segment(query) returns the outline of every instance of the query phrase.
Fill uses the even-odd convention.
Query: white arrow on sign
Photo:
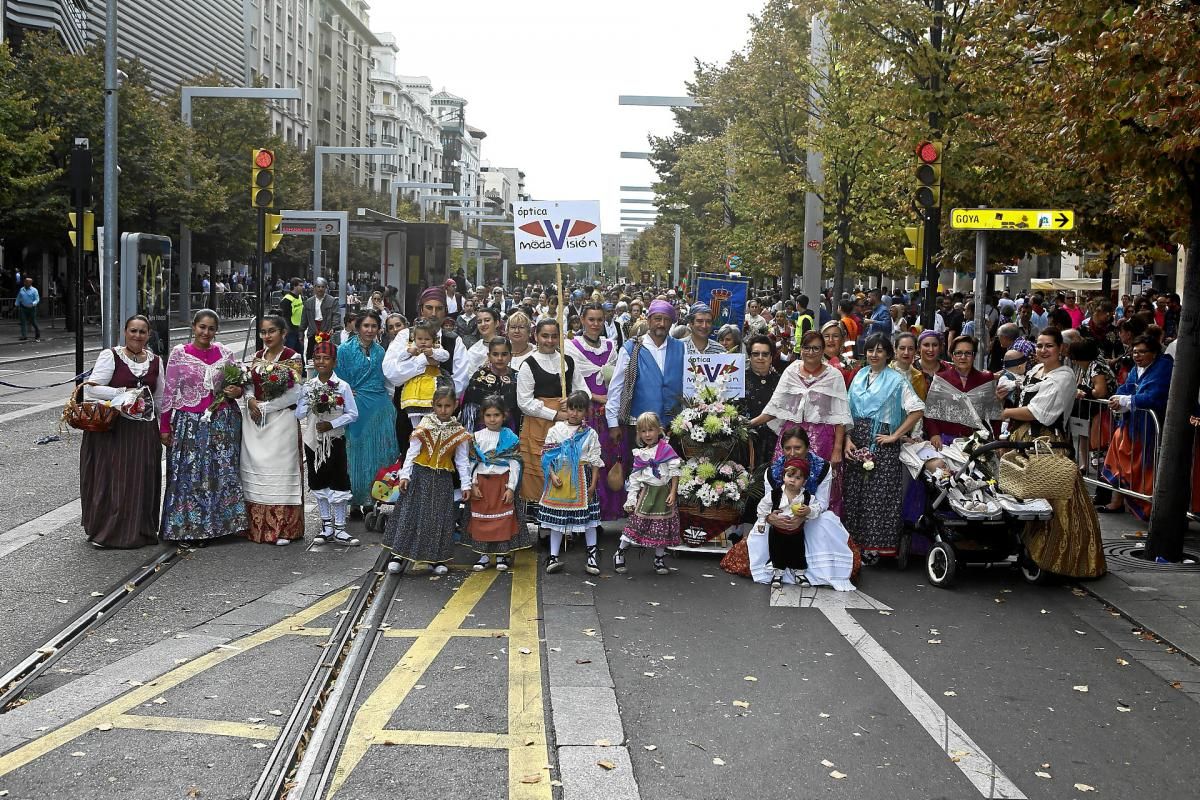
[[[891,611],[889,607],[862,592],[839,592],[828,589],[802,588],[796,585],[787,585],[771,592],[770,606],[816,608],[822,612],[952,761],[984,797],[1011,800],[1026,800],[1026,796],[917,682],[850,614],[850,610]]]

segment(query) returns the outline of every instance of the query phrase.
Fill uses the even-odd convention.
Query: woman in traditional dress
[[[938,373],[930,383],[925,400],[926,406],[923,421],[926,436],[937,450],[956,439],[969,436],[977,430],[984,429],[990,433],[992,419],[999,417],[995,394],[995,378],[993,373],[976,369],[974,363],[978,344],[971,336],[959,336],[952,341],[950,351],[953,365]]]
[[[774,392],[761,413],[749,422],[754,427],[769,424],[780,435],[774,454],[777,459],[782,453],[782,441],[787,432],[797,426],[805,429],[813,452],[833,465],[830,508],[840,516],[842,508],[842,461],[846,428],[852,423],[846,386],[841,372],[823,361],[822,355],[826,340],[817,331],[808,331],[801,340],[801,359],[792,362],[783,372]]]
[[[1115,488],[1152,496],[1160,426],[1165,416],[1167,398],[1173,370],[1173,359],[1161,353],[1162,348],[1158,339],[1143,334],[1133,341],[1131,352],[1135,368],[1109,401],[1110,408],[1120,414],[1105,461],[1103,475]],[[1100,507],[1104,513],[1119,512],[1125,504],[1138,519],[1148,520],[1150,506],[1149,502],[1134,498],[1125,499],[1117,492],[1109,505]]]
[[[845,351],[845,343],[846,333],[839,321],[831,319],[822,326],[820,332],[823,342],[823,353],[825,362],[841,374],[845,387],[849,386],[859,366]]]
[[[511,367],[511,344],[502,336],[494,335],[489,341],[488,360],[468,379],[459,418],[467,431],[473,433],[484,428],[480,409],[485,399],[498,395],[505,403],[506,417],[505,426],[515,434],[520,432],[521,412],[517,405],[516,373]]]
[[[1106,570],[1098,518],[1081,477],[1076,470],[1075,484],[1067,500],[1049,500],[1054,513],[1049,520],[1027,522],[1023,538],[1026,551],[1036,565],[1047,572],[1078,578],[1100,577]],[[1072,370],[1062,363],[1062,333],[1052,325],[1043,330],[1037,338],[1036,355],[1039,363],[1027,372],[1019,388],[1018,406],[1001,411],[1002,418],[1013,429],[1010,438],[1016,441],[1028,441],[1037,437],[1049,437],[1052,441],[1070,444],[1066,426],[1075,397],[1075,379]],[[1006,395],[1004,389],[998,389],[997,395]]]
[[[473,375],[480,369],[487,365],[491,339],[499,334],[497,311],[493,308],[484,306],[479,308],[475,313],[475,320],[478,338],[466,351],[466,357],[468,361],[467,376]],[[464,419],[463,424],[470,431],[475,429]]]
[[[299,395],[304,366],[299,353],[283,345],[287,322],[280,316],[265,316],[259,324],[259,333],[264,347],[256,353],[250,365],[252,393],[247,396],[243,419],[240,475],[250,526],[243,534],[253,542],[287,545],[290,541],[303,538],[304,530],[302,447],[299,425],[293,412]]]
[[[611,379],[617,358],[617,347],[614,341],[604,338],[604,313],[601,306],[589,303],[581,310],[582,332],[568,341],[567,346],[592,398],[591,408],[585,420],[586,424],[597,432],[601,445],[601,456],[605,466],[601,468],[597,492],[602,522],[623,518],[626,493],[624,486],[615,491],[608,487],[608,471],[622,460],[624,442],[614,442],[608,431],[605,409],[608,397],[608,383]],[[622,464],[622,473],[626,471],[627,465]]]
[[[347,427],[348,456],[352,489],[351,508],[362,507],[372,503],[370,491],[376,474],[383,467],[395,463],[400,455],[396,439],[395,411],[391,398],[392,388],[384,375],[382,366],[386,351],[376,340],[381,327],[381,318],[377,312],[368,309],[360,315],[358,333],[337,349],[337,375],[351,385],[360,416]]]
[[[948,362],[941,360],[943,339],[941,334],[931,330],[925,330],[917,337],[918,359],[914,365],[925,377],[927,386],[939,372],[951,366]]]
[[[83,526],[89,542],[97,548],[134,548],[158,543],[162,448],[158,431],[157,418],[163,402],[163,365],[161,359],[146,347],[151,334],[148,318],[137,314],[124,322],[124,347],[101,350],[88,380],[98,385],[85,387],[85,399],[111,402],[123,409],[108,432],[84,432],[80,453],[80,489]]]
[[[510,364],[514,373],[519,373],[522,365],[537,349],[531,344],[533,335],[531,318],[523,312],[517,311],[509,316],[504,329],[504,335],[509,339],[511,346],[511,359]]]
[[[896,357],[889,365],[909,381],[917,395],[924,401],[929,385],[929,380],[926,376],[916,365],[918,354],[917,336],[909,332],[901,332],[894,337]]]
[[[742,415],[749,419],[754,419],[764,412],[780,381],[780,373],[774,366],[777,356],[775,344],[769,337],[758,335],[747,340],[748,366],[745,375],[745,397],[738,403]],[[767,464],[774,458],[777,442],[777,434],[769,426],[759,426],[752,430],[753,463],[756,467]]]
[[[895,556],[903,524],[902,506],[905,469],[900,461],[900,442],[921,420],[924,405],[909,383],[887,365],[894,355],[889,335],[875,333],[868,336],[865,343],[866,367],[857,373],[849,389],[849,403],[854,428],[845,435],[844,448],[847,465],[844,473],[842,521],[863,551],[864,562],[871,563],[879,556]]]
[[[554,423],[567,420],[560,373],[559,330],[557,320],[545,319],[537,323],[536,330],[537,350],[527,358],[518,373],[517,384],[518,405],[523,415],[520,452],[523,465],[521,497],[526,503],[525,517],[528,523],[538,523],[536,512],[543,491],[545,480],[541,466],[541,459],[547,434]],[[565,367],[565,383],[567,392],[588,390],[572,356],[564,355],[561,362]]]
[[[160,535],[163,540],[199,543],[248,530],[248,520],[240,479],[242,417],[235,401],[245,393],[241,385],[227,385],[227,375],[241,369],[232,351],[215,341],[220,321],[215,311],[204,309],[195,312],[192,323],[193,342],[174,346],[167,366],[159,428],[163,445],[167,446],[167,482],[162,511]]]

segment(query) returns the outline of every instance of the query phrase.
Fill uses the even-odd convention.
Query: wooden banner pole
[[[560,383],[563,402],[567,399],[567,389],[565,355],[565,343],[566,339],[565,314],[563,287],[563,277],[561,260],[557,260],[556,265],[556,271],[558,302],[558,326],[560,335],[559,360]]]

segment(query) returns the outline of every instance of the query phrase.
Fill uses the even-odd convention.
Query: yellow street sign
[[[1066,231],[1074,229],[1074,214],[1073,210],[1041,209],[971,209],[955,208],[951,214],[951,225],[953,229],[976,230],[1018,230],[1041,231]]]

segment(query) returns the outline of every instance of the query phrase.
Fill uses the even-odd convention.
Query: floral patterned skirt
[[[655,486],[650,484],[644,487],[637,501],[635,511],[631,514],[622,537],[639,546],[656,548],[676,546],[681,543],[680,525],[678,504],[668,505],[666,501],[670,493],[670,484]]]
[[[167,457],[167,486],[163,504],[160,537],[168,541],[188,541],[209,540],[246,531],[249,523],[240,482],[241,414],[235,407],[225,406],[210,420],[204,420],[202,414],[176,410],[172,422],[172,444]]]
[[[899,459],[900,447],[899,443],[890,445],[880,445],[875,448],[874,469],[867,473],[859,463],[845,463],[842,521],[852,537],[864,551],[873,551],[888,556],[895,555],[903,525],[904,468]],[[872,421],[868,419],[857,420],[850,436],[857,447],[867,447],[872,440]],[[878,432],[885,434],[890,432],[888,425],[883,423]]]

